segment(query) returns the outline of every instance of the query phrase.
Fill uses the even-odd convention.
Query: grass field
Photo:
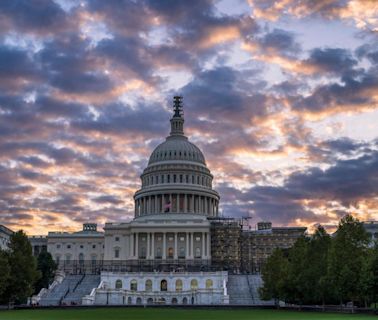
[[[372,319],[374,316],[368,315],[346,314],[324,313],[303,312],[270,310],[240,309],[232,310],[196,309],[142,308],[91,308],[86,309],[56,309],[34,310],[17,310],[0,312],[0,320],[80,320],[84,319],[93,320],[118,320],[122,319],[139,320],[210,320],[245,320],[247,319],[260,320],[340,320]]]

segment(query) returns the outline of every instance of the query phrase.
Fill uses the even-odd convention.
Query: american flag
[[[171,208],[171,203],[169,200],[165,205],[164,207],[165,211],[163,212],[169,212]]]

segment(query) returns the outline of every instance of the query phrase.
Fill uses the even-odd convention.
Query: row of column
[[[197,258],[204,259],[210,259],[211,252],[210,251],[210,234],[206,232],[197,233],[199,232],[182,232],[154,233],[156,232],[141,233],[135,232],[130,235],[130,257],[133,259],[137,259],[141,258],[150,259],[160,258],[164,260],[167,259],[173,259],[184,258],[181,254],[179,256],[179,250],[178,243],[183,241],[179,241],[178,237],[185,235],[185,240],[180,245],[184,246],[185,250],[184,255],[185,259],[193,259]],[[173,244],[167,241],[167,236],[174,236]],[[145,242],[140,239],[140,235],[146,237]],[[157,237],[162,237],[162,241],[157,241]],[[196,237],[200,237],[200,241],[197,241]],[[160,248],[160,254],[158,253]]]
[[[142,197],[135,200],[135,216],[138,216],[151,214],[168,212],[175,213],[203,213],[212,216],[218,216],[218,200],[211,197],[193,194],[162,194],[160,195],[154,195]]]

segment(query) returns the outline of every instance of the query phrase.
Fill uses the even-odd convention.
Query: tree
[[[372,301],[374,302],[374,306],[376,307],[376,303],[378,299],[378,242],[376,242],[374,247],[371,253],[372,254],[371,259],[371,274],[372,278],[371,282],[372,288]]]
[[[6,251],[0,250],[0,297],[2,296],[5,291],[9,280],[10,274],[10,268],[9,263],[8,254]]]
[[[288,261],[284,254],[283,249],[275,249],[272,254],[267,260],[265,264],[262,269],[263,286],[260,290],[260,294],[263,300],[267,300],[274,299],[277,306],[280,299],[284,298],[284,287],[287,276],[288,266]]]
[[[37,282],[35,288],[35,293],[37,293],[43,288],[48,288],[48,287],[54,278],[55,272],[57,268],[57,266],[52,257],[50,253],[46,251],[42,251],[39,255],[37,259],[37,269],[41,274],[41,276]]]
[[[10,275],[7,287],[4,294],[4,298],[5,302],[25,303],[27,299],[33,292],[33,287],[40,275],[36,268],[36,260],[32,253],[32,248],[25,233],[21,230],[11,235],[9,247],[9,257]]]
[[[304,296],[305,303],[314,304],[312,303],[321,304],[325,304],[327,300],[329,301],[330,296],[329,291],[329,287],[327,275],[328,254],[331,243],[331,238],[323,227],[319,225],[312,236],[308,244],[307,248],[306,261],[304,265],[303,276],[303,280],[306,286]]]
[[[329,257],[329,261],[328,276],[330,280],[330,286],[334,289],[334,293],[340,303],[348,301],[354,301],[358,300],[359,294],[359,289],[360,277],[364,259],[367,257],[367,249],[370,239],[361,222],[360,222],[351,215],[346,215],[340,222],[335,236],[332,242]]]
[[[373,266],[373,262],[374,256],[372,250],[369,250],[369,253],[367,257],[362,262],[361,271],[358,286],[360,287],[358,288],[359,292],[360,300],[363,301],[365,307],[369,306],[371,301],[373,301],[374,297],[374,281]]]
[[[288,271],[286,280],[284,284],[285,298],[286,301],[292,303],[303,304],[306,293],[306,283],[304,277],[307,266],[306,261],[308,246],[308,240],[304,236],[299,238],[298,238],[293,247],[289,249],[288,260]]]

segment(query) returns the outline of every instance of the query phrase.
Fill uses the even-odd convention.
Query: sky
[[[71,231],[80,229],[83,222],[97,222],[101,228],[104,223],[131,220],[134,211],[133,193],[140,188],[140,177],[152,151],[168,135],[173,95],[182,95],[184,99],[186,135],[203,150],[209,168],[214,176],[214,187],[221,195],[220,214],[229,217],[248,217],[252,227],[259,221],[270,221],[277,226],[307,226],[310,230],[320,223],[331,230],[345,214],[351,213],[361,220],[378,220],[378,2],[374,0],[221,0],[144,0],[138,1],[106,0],[2,0],[0,4],[0,223],[14,230],[23,229],[29,234],[45,234],[49,231]]]

